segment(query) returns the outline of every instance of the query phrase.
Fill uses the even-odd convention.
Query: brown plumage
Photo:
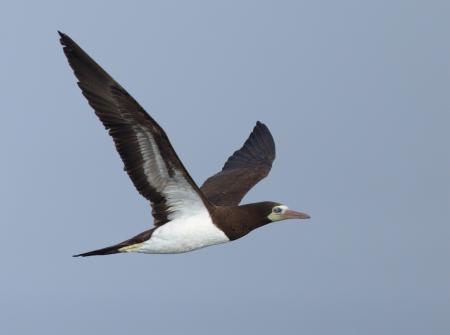
[[[78,86],[113,139],[117,150],[124,163],[124,168],[139,193],[151,203],[155,227],[116,245],[82,254],[76,256],[104,255],[132,250],[127,248],[153,241],[152,236],[156,233],[159,244],[163,234],[174,235],[173,229],[185,228],[168,228],[167,223],[188,221],[197,216],[199,225],[203,224],[207,228],[191,227],[187,231],[201,229],[193,237],[198,240],[198,235],[206,241],[183,241],[189,246],[177,250],[177,245],[171,245],[167,252],[182,252],[217,243],[224,243],[219,239],[234,240],[245,235],[250,231],[273,221],[283,219],[284,212],[290,212],[290,218],[307,218],[307,214],[289,211],[278,203],[266,202],[238,206],[243,197],[255,184],[268,175],[275,157],[275,144],[269,129],[259,121],[243,146],[229,157],[221,171],[207,179],[200,189],[190,176],[172,146],[165,132],[151,116],[147,114],[128,92],[108,74],[67,35],[59,32],[64,52],[78,80]],[[281,211],[275,213],[275,207]],[[163,231],[158,229],[164,225]]]
[[[275,144],[272,136],[267,126],[258,121],[251,134],[242,147],[231,156],[228,159],[221,171],[207,179],[201,187],[202,191],[209,200],[216,205],[227,206],[237,206],[248,191],[262,179],[266,177],[270,171],[275,157]]]

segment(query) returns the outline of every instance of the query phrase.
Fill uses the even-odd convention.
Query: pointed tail
[[[73,257],[83,257],[99,255],[108,255],[113,254],[133,251],[134,249],[139,248],[140,244],[150,239],[153,232],[156,229],[153,228],[137,235],[130,239],[112,246],[107,247],[84,253],[73,255]]]
[[[99,255],[106,255],[119,253],[122,251],[118,250],[122,248],[120,245],[120,244],[112,246],[103,248],[88,252],[75,255],[72,256],[75,257],[83,257]]]

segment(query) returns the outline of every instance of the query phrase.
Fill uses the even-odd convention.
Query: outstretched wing
[[[257,183],[262,179],[267,176],[271,169],[275,156],[275,144],[272,136],[267,126],[258,121],[252,132],[242,147],[231,156],[228,159],[221,171],[207,179],[200,189],[210,202],[216,205],[225,206],[231,206],[238,205],[247,192]]]
[[[124,163],[125,169],[139,193],[151,202],[156,227],[171,220],[205,210],[206,200],[178,157],[164,131],[124,89],[69,37],[63,33],[59,33],[61,37],[60,41],[63,46],[64,52],[78,80],[78,85],[99,118],[114,140],[116,148]]]

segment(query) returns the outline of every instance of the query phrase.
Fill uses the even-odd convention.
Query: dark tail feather
[[[112,254],[121,253],[120,249],[124,247],[130,246],[136,244],[144,242],[150,238],[155,228],[151,229],[143,232],[137,235],[130,239],[115,245],[96,250],[80,254],[75,255],[72,257],[83,257],[99,255],[107,255]]]
[[[99,255],[106,255],[120,253],[119,249],[123,246],[115,245],[113,246],[112,246],[96,250],[80,254],[74,255],[72,256],[75,257],[83,257]]]

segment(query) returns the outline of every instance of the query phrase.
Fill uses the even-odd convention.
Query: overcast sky
[[[450,154],[450,1],[333,1],[232,1],[14,1],[0,4],[0,94],[1,98],[0,231],[0,333],[5,334],[336,334],[450,334]],[[57,29],[67,33],[127,89],[166,130],[174,147],[198,184],[220,169],[227,157],[242,144],[258,119],[270,127],[277,146],[277,157],[270,176],[251,191],[243,202],[274,200],[312,215],[310,221],[286,221],[266,226],[237,241],[181,255],[143,255],[131,254],[72,259],[73,255],[124,240],[152,225],[150,206],[136,191],[124,171],[115,147],[80,92],[58,42]]]

